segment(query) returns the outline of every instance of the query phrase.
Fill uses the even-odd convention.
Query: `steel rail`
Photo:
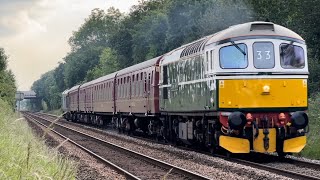
[[[83,150],[94,157],[109,165],[110,166],[115,169],[122,174],[124,174],[127,178],[137,180],[142,180],[129,172],[125,170],[111,162],[107,160],[95,153],[85,147],[70,139],[62,134],[58,132],[53,129],[49,130],[52,132],[53,132],[58,135],[64,139],[68,139],[68,142],[70,142],[76,146]],[[29,115],[24,114],[24,116],[25,118],[34,122],[46,128],[48,128],[49,127],[37,120],[33,117]]]
[[[131,150],[117,145],[113,143],[109,142],[93,136],[65,126],[58,123],[53,124],[58,126],[85,136],[106,144],[112,147],[121,151],[124,151],[138,157],[143,160],[159,167],[165,168],[166,169],[171,170],[172,173],[176,173],[181,174],[189,178],[194,179],[205,180],[209,180],[210,178],[204,176],[194,172],[184,169],[174,165],[168,163],[137,152]],[[32,114],[30,115],[46,121],[52,123],[52,121],[46,119],[46,118]]]
[[[320,178],[319,177],[311,176],[304,174],[300,174],[295,172],[277,168],[272,167],[268,165],[265,165],[258,163],[237,158],[232,158],[222,155],[213,155],[215,156],[229,161],[234,162],[252,167],[264,170],[277,174],[292,178],[297,179],[299,179],[320,180]]]
[[[320,178],[303,174],[301,174],[291,171],[281,169],[272,167],[269,165],[265,165],[263,164],[250,161],[237,158],[231,158],[223,155],[215,154],[213,156],[221,158],[231,162],[235,162],[238,163],[252,167],[264,170],[278,174],[280,174],[287,177],[298,179],[309,179],[320,180]],[[298,165],[317,170],[320,170],[320,164],[305,161],[289,158],[282,158],[280,162],[285,162],[291,164]],[[44,115],[58,118],[58,116],[47,114],[41,113]],[[270,157],[274,158],[277,156],[265,154],[266,156],[270,156]],[[205,153],[200,151],[199,153],[209,155],[209,153]],[[145,138],[138,138],[141,139],[151,141]],[[186,150],[190,150],[192,149],[186,148],[182,148]],[[153,143],[157,143],[159,142],[152,141]],[[194,151],[194,149],[191,150]]]

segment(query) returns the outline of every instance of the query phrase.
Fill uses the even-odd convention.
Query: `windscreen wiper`
[[[285,45],[282,49],[281,47],[281,53],[280,54],[281,56],[286,53],[286,52],[290,46],[292,46],[294,42],[292,41],[291,40],[290,44]]]
[[[246,55],[246,54],[244,50],[242,50],[237,44],[236,45],[234,41],[231,41],[232,45],[236,47],[245,57]]]

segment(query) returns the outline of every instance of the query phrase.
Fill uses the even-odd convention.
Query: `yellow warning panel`
[[[307,79],[262,79],[257,77],[256,79],[241,79],[219,80],[219,92],[218,96],[219,100],[219,108],[277,108],[282,107],[286,108],[291,107],[307,107]]]
[[[264,141],[265,135],[263,133],[263,129],[259,129],[259,134],[257,138],[253,140],[253,148],[255,152],[275,152],[276,150],[276,130],[275,128],[271,128],[267,130],[269,130],[268,139],[269,137],[268,146],[269,146],[266,150]]]
[[[285,140],[284,143],[283,147],[283,151],[286,152],[298,153],[299,152],[305,147],[307,140],[306,136],[302,136],[298,137]]]
[[[250,144],[248,139],[238,138],[226,136],[222,136],[222,134],[219,138],[219,142],[220,146],[229,151],[229,152],[236,153],[249,153],[250,151]]]

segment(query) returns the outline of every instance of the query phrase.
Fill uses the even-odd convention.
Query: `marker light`
[[[264,86],[263,87],[263,93],[270,93],[270,86],[266,85]]]

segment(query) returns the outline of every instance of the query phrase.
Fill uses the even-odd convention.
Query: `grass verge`
[[[309,100],[309,107],[308,111],[309,121],[309,126],[310,130],[308,134],[307,135],[307,144],[303,151],[302,150],[301,155],[304,157],[315,159],[320,159],[320,93],[318,93],[313,95],[312,96]]]
[[[35,137],[25,121],[24,121],[12,112],[6,103],[0,100],[0,172],[0,179],[75,179],[76,173],[76,169],[74,163],[61,155],[56,151],[48,148],[44,142]]]
[[[47,113],[59,116],[62,114],[63,114],[63,113],[62,109],[57,109],[55,110],[54,110],[46,112]]]

